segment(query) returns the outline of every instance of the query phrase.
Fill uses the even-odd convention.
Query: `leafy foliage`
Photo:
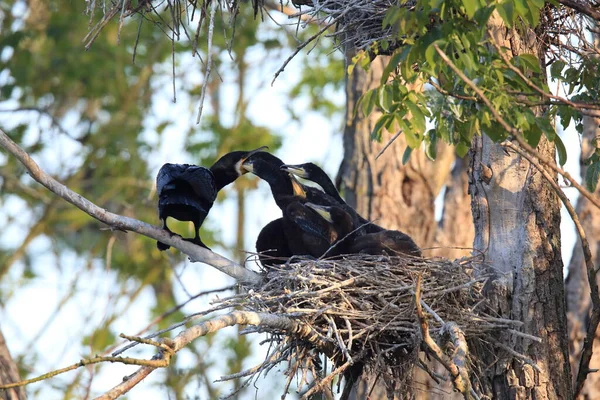
[[[559,36],[552,37],[548,30],[552,23],[551,16],[558,15],[558,9],[539,0],[511,0],[492,3],[475,0],[422,0],[408,8],[403,3],[389,10],[383,23],[385,27],[393,27],[397,35],[393,39],[401,42],[401,46],[392,54],[381,81],[381,86],[365,94],[356,110],[368,116],[374,109],[382,112],[372,134],[373,139],[382,140],[383,132],[400,130],[406,137],[408,145],[414,149],[425,143],[429,157],[436,157],[431,145],[439,139],[456,146],[459,155],[465,155],[475,135],[487,134],[495,143],[509,138],[511,134],[504,129],[480,95],[454,72],[453,67],[461,72],[478,87],[506,123],[521,134],[534,148],[543,136],[555,143],[560,163],[567,161],[565,148],[555,128],[555,120],[560,120],[564,129],[573,121],[580,132],[586,103],[596,105],[600,94],[600,61],[589,54],[582,53],[571,58],[574,62],[568,63],[559,55],[570,50],[556,46],[543,48],[535,54],[525,53],[513,56],[510,50],[495,42],[492,31],[499,22],[519,33],[529,30],[551,43]],[[552,95],[548,83],[548,78],[561,82],[567,90],[567,101]],[[368,67],[369,59],[366,52],[357,54],[351,67]],[[389,47],[390,43],[382,42],[371,50],[376,53]],[[410,89],[420,82],[425,84],[425,91]],[[436,47],[450,59],[445,63]],[[568,102],[578,102],[584,106],[574,106]],[[549,63],[549,77],[545,67]]]

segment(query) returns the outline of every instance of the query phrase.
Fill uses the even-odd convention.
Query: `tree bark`
[[[452,171],[447,181],[444,197],[443,213],[436,232],[435,239],[435,246],[440,247],[431,252],[433,255],[445,257],[449,259],[455,259],[471,255],[474,237],[474,227],[471,209],[471,199],[468,191],[469,183],[467,171],[469,164],[467,159],[456,157]]]
[[[566,330],[566,306],[564,292],[560,239],[560,202],[552,188],[529,162],[513,152],[506,152],[502,146],[484,136],[475,138],[471,152],[470,188],[475,229],[474,247],[485,254],[485,262],[497,270],[499,276],[487,285],[489,304],[500,316],[523,321],[522,332],[542,338],[540,343],[516,336],[500,335],[499,341],[534,361],[540,367],[538,371],[502,350],[496,349],[488,355],[491,367],[482,381],[483,391],[496,399],[569,399],[572,393],[568,355],[568,344]],[[510,49],[513,55],[528,53],[537,54],[543,67],[545,54],[534,32],[519,32],[507,29],[496,12],[492,17],[490,27],[497,43]],[[542,137],[537,150],[552,160],[555,156],[554,146]]]
[[[0,331],[0,384],[5,384],[17,382],[21,380],[20,378],[18,369],[16,364],[12,358],[6,342],[1,330]],[[16,388],[5,390],[0,390],[0,400],[26,400],[26,394],[23,387]]]
[[[566,285],[567,306],[568,310],[567,316],[569,328],[570,359],[572,374],[576,376],[583,343],[586,333],[586,329],[591,310],[590,289],[582,249],[578,240],[574,247],[571,260],[569,264]],[[583,228],[587,236],[594,265],[600,265],[600,210],[592,204],[584,197],[580,196],[577,203],[576,210]],[[581,161],[581,176],[584,181],[587,168],[582,162],[594,152],[598,145],[595,141],[600,138],[600,118],[585,117],[584,122]],[[582,399],[595,399],[600,397],[600,374],[591,372],[588,376],[582,391]],[[600,331],[597,330],[594,342],[593,354],[589,367],[593,369],[600,369]],[[600,196],[600,190],[596,190],[595,194]]]

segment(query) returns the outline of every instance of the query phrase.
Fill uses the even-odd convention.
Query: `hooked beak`
[[[292,174],[301,178],[308,179],[308,174],[305,169],[299,166],[295,165],[285,165],[285,164],[280,167],[280,169]]]
[[[313,210],[329,223],[334,223],[330,213],[327,209],[327,207],[322,206],[314,204],[315,203],[313,203],[308,202],[303,204]]]
[[[268,146],[262,146],[254,150],[250,151],[237,163],[236,168],[241,175],[249,172],[253,172],[254,171],[252,163],[247,161],[251,156],[259,152],[263,151],[268,150]]]

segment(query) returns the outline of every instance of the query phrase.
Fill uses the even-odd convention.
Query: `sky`
[[[13,354],[26,354],[32,346],[40,354],[34,375],[77,362],[85,350],[73,343],[80,343],[81,328],[99,326],[110,311],[127,307],[122,301],[114,301],[115,274],[99,261],[97,267],[89,270],[82,268],[82,260],[73,253],[66,250],[59,258],[50,251],[50,240],[46,237],[39,237],[30,244],[30,252],[37,255],[35,259],[40,276],[11,297],[0,310],[0,324]],[[271,78],[288,54],[267,62],[258,54],[250,53],[250,64],[261,66],[260,75],[250,77],[254,98],[250,105],[250,113],[260,125],[265,125],[282,134],[284,146],[275,153],[286,162],[293,164],[311,161],[321,164],[331,176],[335,176],[342,157],[342,116],[327,118],[309,110],[306,104],[301,123],[292,122],[284,106],[283,91],[298,78],[299,60],[293,60],[271,87]],[[177,102],[173,104],[169,73],[171,66],[167,62],[164,76],[154,83],[164,88],[154,95],[151,115],[145,122],[147,140],[156,144],[156,153],[151,158],[156,172],[164,162],[195,162],[182,152],[185,138],[180,134],[195,124],[198,100],[178,91]],[[229,285],[233,280],[208,266],[186,262],[175,269],[186,288],[176,287],[176,296],[185,301],[186,294]],[[262,226],[281,215],[265,182],[260,182],[258,190],[252,192],[247,200],[248,214],[246,240],[250,250]],[[27,231],[26,226],[7,225],[7,212],[31,218],[33,211],[25,209],[15,196],[7,200],[0,211],[0,225],[7,228],[0,235],[2,246],[15,246],[22,241]],[[231,196],[213,208],[206,222],[209,227],[218,227],[225,243],[235,243],[235,199]],[[148,323],[150,316],[148,310],[152,297],[149,291],[142,293],[133,306],[115,324],[116,331],[133,334]],[[53,138],[56,146],[37,159],[41,167],[53,174],[66,166],[57,162],[57,150],[61,159],[76,163],[77,149],[72,147],[72,141],[57,133]],[[94,379],[92,390],[96,396],[107,390],[136,368],[113,364]],[[153,386],[159,381],[160,372],[155,372],[130,392],[129,399],[163,399],[165,395]],[[566,169],[574,176],[579,176],[579,140],[572,128],[562,135],[569,154]],[[562,235],[563,257],[566,266],[576,238],[569,217],[563,210]],[[4,293],[16,286],[22,274],[23,264],[18,262],[11,271],[9,277],[0,284]],[[153,130],[163,116],[182,115],[175,124],[168,126],[160,138]],[[208,306],[209,297],[192,303],[184,309],[188,314]],[[56,314],[61,299],[72,290],[78,300],[69,303]],[[59,397],[52,384],[42,383],[46,400]],[[197,60],[188,55],[178,60],[183,70],[192,70],[185,65],[197,65]],[[247,366],[260,362],[264,351],[255,345],[255,351]],[[220,353],[206,348],[207,357],[218,364]],[[186,76],[187,82],[202,82],[202,75],[198,73]],[[185,366],[190,359],[184,352],[178,356],[178,366]],[[344,101],[344,92],[330,93],[341,105]],[[573,202],[577,197],[576,189],[566,188],[566,192]],[[39,131],[31,131],[25,141],[38,140]],[[70,382],[73,373],[55,378],[58,382]],[[152,356],[152,349],[139,353],[139,349],[130,354]],[[216,380],[222,372],[213,367],[211,377]],[[56,264],[62,265],[61,271],[43,266]],[[229,256],[236,256],[222,249],[215,248],[217,252]],[[249,390],[245,398],[254,398],[254,392]],[[67,119],[65,125],[76,123]],[[0,163],[5,155],[0,152]],[[42,128],[48,122],[41,121]],[[274,393],[272,398],[280,397]]]

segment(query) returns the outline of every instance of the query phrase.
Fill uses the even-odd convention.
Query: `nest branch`
[[[261,280],[261,276],[218,254],[187,241],[160,228],[135,219],[112,213],[98,206],[79,194],[73,191],[53,178],[41,169],[37,163],[20,147],[0,129],[0,146],[13,155],[25,166],[32,178],[60,197],[83,211],[92,217],[114,229],[126,232],[132,231],[170,245],[178,249],[188,256],[192,262],[202,262],[212,266],[237,280],[240,284],[256,284]]]
[[[458,326],[452,322],[443,324],[439,334],[448,334],[451,342],[455,348],[454,357],[451,358],[446,355],[431,336],[430,331],[423,308],[423,302],[421,299],[421,290],[422,276],[418,275],[415,294],[416,310],[420,325],[423,342],[436,358],[452,376],[455,389],[462,393],[466,400],[473,398],[479,399],[476,395],[472,397],[472,390],[466,363],[466,358],[468,354],[468,348],[464,334]]]

